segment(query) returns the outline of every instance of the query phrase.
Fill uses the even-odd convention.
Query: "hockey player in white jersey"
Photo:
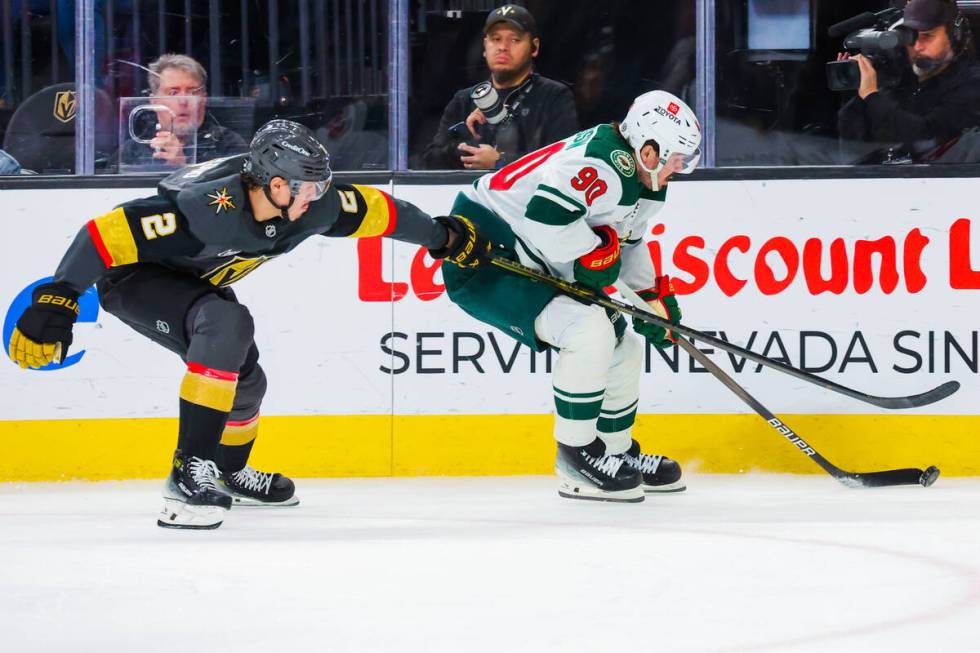
[[[637,291],[657,313],[677,324],[681,315],[668,276],[656,277],[648,250],[642,243],[652,217],[664,206],[669,177],[694,170],[700,155],[701,129],[695,115],[681,99],[662,91],[653,91],[637,97],[622,123],[602,124],[531,153],[495,173],[484,176],[458,195],[451,213],[469,218],[498,246],[497,252],[564,279],[603,289],[618,283]],[[563,497],[633,502],[643,500],[644,493],[685,490],[679,465],[665,456],[643,453],[631,433],[639,404],[639,381],[644,358],[640,339],[628,332],[624,316],[559,295],[552,288],[491,266],[468,269],[449,264],[442,267],[449,297],[469,314],[500,329],[535,350],[555,347],[559,353],[553,374],[559,493]],[[634,319],[633,329],[657,347],[674,346],[671,332]]]

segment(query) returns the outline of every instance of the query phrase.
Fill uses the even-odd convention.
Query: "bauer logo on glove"
[[[613,284],[618,277],[622,263],[620,256],[621,252],[618,235],[611,226],[601,226],[593,229],[600,240],[600,244],[593,250],[579,257],[574,264],[574,270],[575,280],[579,283],[600,290]]]
[[[443,247],[429,250],[429,255],[436,259],[445,259],[461,267],[476,267],[488,259],[491,248],[491,242],[479,232],[471,220],[463,216],[457,215],[435,217],[435,220],[447,229],[447,242]]]
[[[42,294],[37,300],[37,304],[49,304],[53,306],[63,306],[69,310],[73,310],[76,316],[79,314],[79,305],[77,301],[69,297],[50,294]]]

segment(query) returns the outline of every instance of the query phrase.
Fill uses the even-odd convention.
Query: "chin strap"
[[[295,196],[291,194],[289,202],[285,205],[280,205],[272,198],[269,186],[265,185],[263,189],[265,196],[274,207],[280,210],[281,216],[284,220],[289,220],[288,210],[293,204],[295,200]]]

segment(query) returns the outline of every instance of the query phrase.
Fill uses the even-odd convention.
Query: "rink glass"
[[[7,153],[45,173],[74,173],[82,155],[75,146],[74,125],[79,110],[88,117],[82,148],[96,173],[119,172],[120,98],[147,96],[147,64],[164,52],[187,53],[207,70],[207,105],[216,106],[220,98],[251,99],[255,111],[229,125],[247,141],[258,125],[273,117],[292,118],[312,127],[328,148],[334,170],[405,170],[419,167],[419,158],[453,93],[488,78],[482,55],[482,27],[488,11],[505,3],[494,0],[253,0],[198,2],[187,0],[0,0],[0,131]],[[541,46],[535,69],[543,75],[568,84],[574,94],[581,128],[622,118],[632,97],[656,87],[675,93],[695,109],[706,131],[700,167],[841,165],[856,163],[873,146],[839,141],[836,113],[846,96],[828,89],[823,65],[840,51],[840,39],[827,36],[827,27],[864,11],[878,11],[890,5],[886,0],[856,0],[850,4],[820,0],[771,0],[579,3],[573,11],[557,0],[528,0],[525,5],[536,18]],[[82,81],[83,96],[50,90],[53,85]],[[980,35],[980,13],[971,5],[960,8]],[[15,119],[16,109],[41,92],[27,112],[33,120]],[[17,131],[35,136],[17,139]]]

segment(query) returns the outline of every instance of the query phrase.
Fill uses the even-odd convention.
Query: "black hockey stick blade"
[[[924,487],[929,487],[937,480],[940,474],[939,467],[931,466],[924,470],[914,468],[900,469],[884,471],[863,473],[853,473],[843,472],[835,477],[845,485],[853,487],[880,487],[904,485],[920,485]]]
[[[944,383],[930,390],[920,394],[901,397],[879,397],[867,395],[867,402],[885,409],[900,409],[920,407],[934,403],[946,398],[955,393],[960,387],[960,382],[953,380]]]
[[[961,387],[957,381],[949,381],[926,392],[910,396],[884,397],[871,395],[837,383],[752,351],[681,324],[674,324],[624,303],[610,298],[589,288],[553,276],[493,253],[490,260],[492,264],[516,274],[540,281],[577,300],[596,304],[663,327],[690,338],[826,389],[884,409],[904,409],[924,406],[941,400],[956,392]]]
[[[843,485],[854,488],[867,487],[880,487],[902,485],[920,485],[927,487],[933,484],[939,475],[939,468],[932,466],[925,470],[913,468],[862,473],[849,472],[841,469],[826,459],[809,443],[784,422],[778,418],[736,381],[720,368],[717,364],[685,338],[678,338],[678,344],[723,384],[731,390],[797,449]]]

